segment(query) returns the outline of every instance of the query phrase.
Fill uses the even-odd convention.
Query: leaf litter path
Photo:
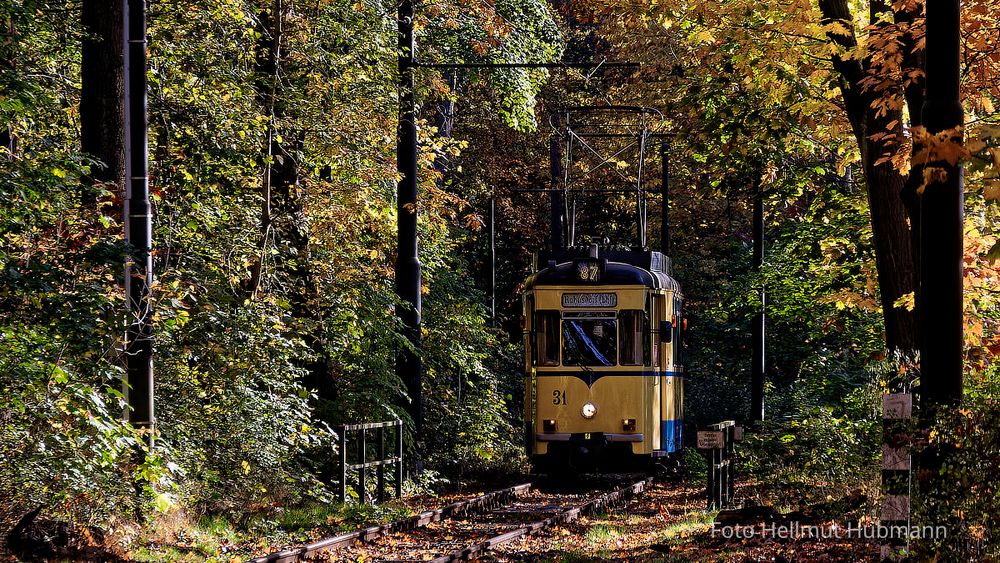
[[[717,532],[714,538],[711,533],[714,512],[705,511],[705,492],[703,486],[668,481],[651,486],[647,492],[612,511],[581,518],[569,524],[547,530],[488,552],[482,560],[496,562],[577,561],[715,561],[738,562],[829,561],[878,561],[879,549],[877,543],[861,539],[816,538],[782,539],[757,535],[752,538],[724,538]]]
[[[623,474],[602,476],[598,479],[575,480],[523,492],[503,506],[477,514],[460,514],[450,519],[433,522],[422,528],[407,530],[342,547],[333,553],[328,553],[323,560],[358,561],[423,561],[431,559],[442,561],[463,560],[477,556],[490,549],[516,539],[606,508],[641,493],[651,482],[650,478]]]
[[[493,537],[551,516],[568,508],[579,500],[576,496],[547,494],[531,491],[508,505],[494,511],[465,518],[454,518],[432,523],[427,526],[404,533],[387,535],[372,541],[342,549],[336,556],[340,560],[418,561],[455,552]]]

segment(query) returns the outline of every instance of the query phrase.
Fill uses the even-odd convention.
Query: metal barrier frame
[[[357,490],[360,502],[367,503],[366,475],[368,468],[375,467],[377,483],[376,502],[381,503],[385,501],[386,465],[392,465],[395,469],[395,497],[400,498],[402,494],[403,468],[403,441],[402,422],[398,420],[385,422],[355,424],[335,426],[335,430],[340,438],[339,457],[338,461],[340,478],[339,497],[340,502],[346,502],[347,494],[347,470],[358,470]],[[378,449],[377,458],[371,461],[368,460],[368,431],[376,431],[375,441]],[[394,455],[388,458],[386,454],[386,429],[393,429],[397,430],[394,442]],[[353,433],[357,436],[356,463],[349,462],[348,433]]]

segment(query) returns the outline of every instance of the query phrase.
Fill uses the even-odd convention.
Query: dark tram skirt
[[[636,455],[632,453],[632,442],[642,442],[643,434],[568,433],[558,434],[536,434],[536,440],[548,442],[548,454],[533,456],[533,464],[539,473],[554,474],[570,472],[579,472],[621,470],[644,468],[649,465],[650,459],[649,455]]]

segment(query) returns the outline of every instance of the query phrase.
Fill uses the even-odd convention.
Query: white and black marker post
[[[912,414],[912,394],[902,391],[901,386],[897,385],[898,392],[883,395],[882,408],[883,413],[882,482],[883,497],[880,513],[880,526],[889,533],[881,547],[881,559],[895,559],[905,557],[909,552],[909,538],[902,530],[908,529],[910,523],[910,495],[912,482],[910,442],[911,438],[910,421]]]

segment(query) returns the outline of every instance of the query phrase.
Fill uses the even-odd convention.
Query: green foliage
[[[759,430],[748,434],[740,449],[744,450],[743,461],[748,472],[777,494],[781,487],[792,487],[798,489],[808,497],[821,498],[831,494],[836,495],[851,487],[861,487],[873,494],[872,486],[878,483],[880,460],[881,418],[878,411],[881,395],[872,391],[873,387],[859,389],[845,398],[845,408],[826,406],[803,406],[783,420],[766,422]],[[809,402],[812,397],[799,396]]]
[[[697,449],[689,447],[685,447],[681,453],[681,461],[688,480],[693,483],[699,485],[703,485],[707,483],[709,467],[709,462],[705,455]]]
[[[338,0],[315,3],[230,0],[200,0],[192,4],[154,4],[149,7],[149,112],[156,285],[153,289],[158,450],[141,464],[128,455],[140,441],[123,421],[121,329],[125,311],[119,284],[126,247],[121,241],[121,186],[97,186],[97,205],[81,204],[79,183],[97,163],[78,152],[79,4],[56,2],[51,11],[26,2],[0,7],[0,19],[11,31],[0,44],[0,133],[9,132],[15,142],[0,149],[0,234],[0,389],[10,403],[0,420],[0,496],[16,499],[12,511],[44,504],[48,511],[96,520],[134,508],[133,480],[145,490],[139,509],[173,513],[177,509],[237,515],[330,498],[323,476],[338,448],[330,424],[402,418],[405,393],[392,368],[401,345],[392,278],[395,238],[396,21],[385,3]],[[469,233],[455,213],[466,205],[461,194],[429,188],[420,208],[421,256],[429,289],[426,343],[428,433],[432,464],[454,472],[454,460],[476,468],[499,466],[517,457],[508,408],[518,401],[516,351],[486,325],[482,297],[454,270],[469,267],[456,253]],[[547,61],[559,56],[559,36],[545,2],[504,2],[469,12],[455,2],[422,7],[420,40],[430,54],[468,53],[468,60]],[[498,109],[513,128],[533,128],[535,99],[546,72],[513,71],[482,77],[493,89],[473,102]],[[458,155],[463,143],[441,144],[424,128],[423,187],[436,177],[430,154]],[[446,12],[459,16],[462,33],[452,37],[441,19]],[[426,72],[421,89],[437,78]],[[275,179],[291,171],[291,183]]]
[[[917,450],[928,445],[948,455],[937,478],[917,471],[913,485],[919,490],[931,490],[928,494],[914,496],[913,519],[915,525],[933,524],[946,526],[948,534],[921,542],[919,556],[926,557],[936,554],[954,560],[992,559],[1000,555],[1000,549],[995,538],[1000,510],[1000,442],[997,437],[1000,408],[997,398],[1000,388],[997,366],[993,365],[985,369],[969,373],[966,398],[958,408],[941,408],[928,435],[917,435]],[[928,485],[919,482],[926,478]]]
[[[426,393],[433,398],[425,414],[428,462],[452,475],[488,470],[509,469],[521,457],[518,427],[510,418],[511,404],[520,403],[520,393],[503,395],[513,380],[519,382],[521,378],[516,347],[504,342],[502,335],[487,329],[481,305],[482,298],[461,273],[464,268],[454,267],[438,274],[432,296],[427,302],[426,335],[424,340]],[[454,338],[459,333],[464,338]]]
[[[121,462],[138,443],[135,435],[120,419],[122,396],[115,388],[121,372],[102,362],[83,364],[63,360],[71,346],[63,342],[64,337],[44,330],[4,328],[0,333],[0,389],[7,403],[0,428],[0,464],[4,469],[0,478],[0,494],[17,500],[17,504],[8,508],[24,510],[37,505],[60,504],[80,507],[87,516],[97,516],[112,510],[131,493],[120,481]],[[86,375],[75,370],[88,368],[94,371]]]
[[[130,482],[137,469],[129,454],[138,443],[137,435],[121,421],[123,406],[117,350],[120,343],[114,312],[122,300],[114,290],[121,277],[124,249],[117,236],[118,218],[102,214],[112,195],[106,191],[99,193],[100,208],[84,208],[80,203],[79,177],[95,165],[74,148],[75,134],[73,116],[64,104],[77,74],[65,62],[78,53],[78,47],[57,40],[67,32],[67,24],[49,12],[8,5],[0,8],[0,21],[8,22],[14,35],[4,39],[0,52],[0,132],[16,141],[0,148],[0,195],[6,204],[0,209],[0,387],[5,403],[0,420],[0,495],[8,500],[5,509],[14,515],[40,505],[75,510],[81,520],[96,521],[110,513],[133,506]],[[14,72],[7,62],[14,60],[34,72]],[[140,483],[151,484],[148,473],[138,476]],[[154,459],[148,469],[159,466]]]
[[[788,207],[802,209],[796,220],[775,221],[766,251],[763,272],[759,278],[749,269],[749,247],[733,242],[719,250],[729,253],[727,261],[688,262],[698,270],[681,275],[693,281],[685,287],[688,296],[694,296],[692,318],[694,325],[688,356],[692,375],[688,385],[690,411],[702,423],[718,422],[704,419],[702,413],[741,418],[745,416],[750,325],[753,312],[759,307],[758,290],[762,282],[766,288],[767,356],[769,379],[773,386],[768,394],[767,412],[792,413],[802,407],[801,401],[808,398],[810,405],[839,406],[844,396],[870,379],[864,365],[878,355],[880,322],[871,253],[863,244],[869,232],[864,216],[856,213],[859,194],[833,187],[814,196],[790,199]],[[837,212],[838,221],[821,221],[821,217]],[[742,357],[748,360],[734,363],[733,357]],[[771,205],[777,207],[784,202],[772,200]]]
[[[441,63],[545,63],[558,61],[563,49],[562,40],[548,3],[540,0],[501,0],[495,3],[471,4],[440,2],[430,4],[420,12],[417,26],[426,31],[417,37],[418,58]],[[537,126],[535,111],[537,93],[550,75],[545,69],[504,69],[483,71],[473,75],[475,80],[482,81],[494,94],[493,104],[499,111],[508,126],[518,131],[533,131]]]
[[[765,201],[767,240],[762,271],[758,276],[750,266],[749,229],[742,222],[735,239],[711,242],[711,254],[678,244],[677,261],[684,266],[678,271],[685,288],[692,327],[687,358],[686,413],[695,427],[731,418],[746,422],[748,413],[751,319],[760,306],[759,287],[766,288],[766,379],[764,424],[750,431],[739,447],[744,467],[741,473],[759,481],[778,498],[789,487],[808,498],[843,493],[847,488],[877,484],[880,420],[877,409],[882,369],[870,363],[881,356],[881,321],[864,196],[858,186],[823,171],[788,171],[775,177]]]
[[[312,507],[330,500],[328,474],[337,446],[331,424],[402,418],[409,432],[405,387],[394,373],[395,355],[406,343],[394,312],[395,214],[396,6],[382,0],[271,1],[267,0],[198,0],[150,3],[149,110],[156,277],[154,292],[158,451],[142,461],[129,456],[140,440],[123,419],[122,296],[121,185],[96,186],[97,203],[81,203],[81,179],[102,164],[79,152],[79,2],[17,2],[0,5],[0,20],[9,29],[0,42],[0,131],[14,140],[0,154],[0,391],[8,403],[0,415],[0,494],[17,512],[45,504],[47,511],[99,522],[140,509],[164,519],[181,511],[247,518],[262,532],[330,516],[352,522],[371,515],[361,508],[339,507],[334,515]],[[780,3],[651,3],[599,21],[602,37],[568,23],[580,14],[555,12],[542,0],[473,3],[445,0],[421,4],[417,21],[418,60],[429,62],[548,62],[563,58],[565,36],[582,37],[573,56],[650,62],[629,81],[568,73],[551,82],[545,70],[478,71],[451,75],[424,68],[417,71],[421,153],[418,219],[424,287],[425,440],[407,447],[431,468],[406,491],[430,491],[441,478],[520,465],[521,352],[517,291],[530,254],[546,242],[547,202],[513,195],[516,188],[547,186],[546,139],[536,133],[535,104],[643,103],[665,109],[675,137],[671,150],[676,274],[685,289],[689,318],[687,411],[691,426],[746,416],[749,319],[760,306],[757,289],[767,287],[769,421],[744,442],[746,468],[764,482],[842,487],[874,482],[878,441],[877,396],[888,365],[879,365],[881,325],[866,194],[846,173],[858,154],[831,101],[839,97],[811,37],[823,37],[808,9],[799,14]],[[995,333],[994,270],[978,260],[966,273],[977,289],[972,320],[977,378],[969,409],[947,423],[962,447],[951,468],[950,510],[963,514],[966,536],[994,528],[995,470]],[[498,195],[498,311],[495,328],[486,321],[486,232],[477,230],[489,196]],[[591,201],[595,238],[631,236],[632,201],[625,196]],[[762,273],[751,272],[747,230],[750,195],[759,186],[766,194],[768,244]],[[434,102],[460,97],[459,118],[449,140],[433,129]],[[986,216],[996,210],[977,203],[975,228],[993,238]],[[992,239],[969,252],[989,255]],[[692,467],[702,458],[686,449]]]

